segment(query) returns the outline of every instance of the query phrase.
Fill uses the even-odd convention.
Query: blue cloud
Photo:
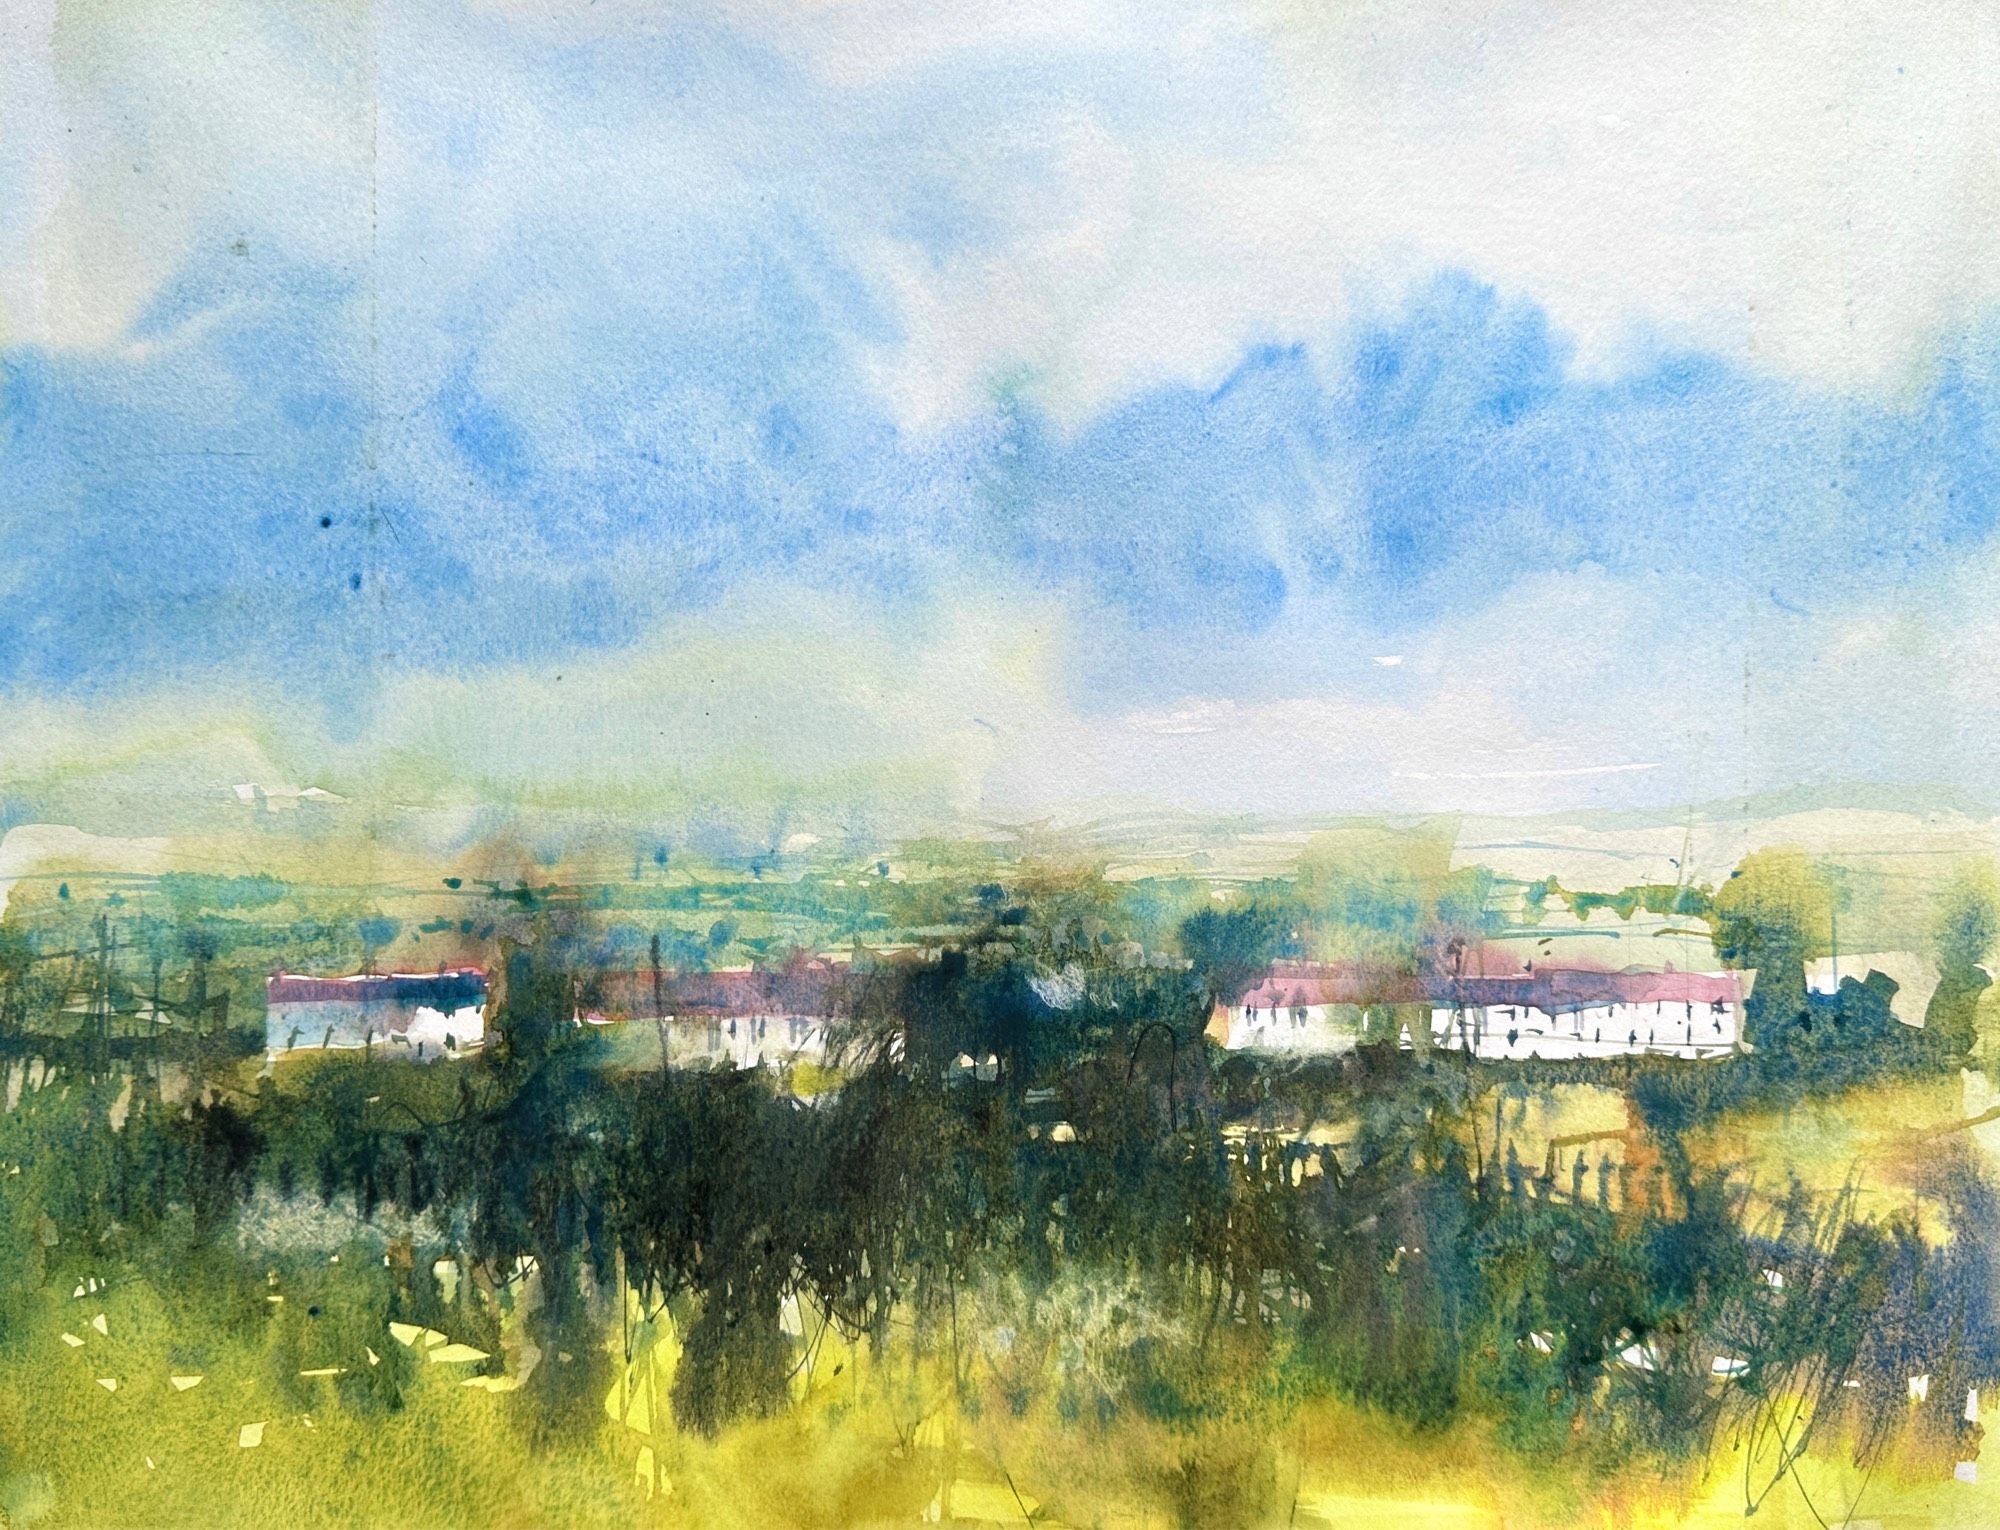
[[[235,288],[224,316],[199,272],[174,285],[135,326],[133,351],[115,358],[9,351],[0,365],[0,520],[11,557],[0,627],[0,677],[60,690],[126,675],[146,676],[227,665],[248,643],[320,653],[337,669],[356,644],[344,596],[355,556],[342,520],[360,492],[354,478],[364,421],[356,396],[340,380],[353,359],[318,317],[344,300],[340,291],[305,272]]]
[[[1227,691],[1266,683],[1183,661],[1212,642],[1305,631],[1330,618],[1393,635],[1499,600],[1522,578],[1589,564],[1632,579],[1681,583],[1718,619],[1751,598],[1809,612],[1928,577],[1987,543],[2000,505],[2000,394],[1990,348],[1969,348],[1908,408],[1809,392],[1696,355],[1670,355],[1617,380],[1579,378],[1540,310],[1462,275],[1437,279],[1331,348],[1257,348],[1217,385],[1151,388],[1066,431],[1017,394],[935,443],[902,434],[869,390],[860,355],[890,332],[858,280],[789,215],[762,236],[689,234],[639,279],[578,256],[559,278],[504,256],[370,347],[365,295],[356,283],[275,258],[217,256],[168,286],[117,355],[0,354],[0,519],[10,557],[0,618],[0,683],[58,694],[172,678],[270,677],[347,710],[384,669],[462,668],[629,643],[671,614],[785,580],[899,603],[952,579],[1067,593],[1131,672]],[[634,280],[685,294],[671,303],[624,306]]]
[[[1921,578],[1987,540],[2000,510],[2000,388],[1985,353],[1950,362],[1929,395],[1904,410],[1851,397],[1821,396],[1696,355],[1670,355],[1612,382],[1576,377],[1540,310],[1460,275],[1424,286],[1398,315],[1358,327],[1342,348],[1317,359],[1298,347],[1255,351],[1216,389],[1174,386],[1122,404],[1064,441],[1025,407],[1010,408],[998,445],[980,463],[994,546],[1007,558],[1124,609],[1138,626],[1265,629],[1292,605],[1329,599],[1387,631],[1421,626],[1449,606],[1475,610],[1527,575],[1587,565],[1639,579],[1683,581],[1706,604],[1777,586],[1800,608],[1815,609]]]

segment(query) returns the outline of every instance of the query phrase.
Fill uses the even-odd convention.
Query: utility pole
[[[193,957],[193,965],[190,973],[188,998],[185,1008],[190,1025],[190,1063],[194,1095],[197,1101],[206,1090],[203,1052],[202,1023],[208,1007],[206,951],[197,944]]]
[[[148,1039],[154,1082],[157,1087],[160,1075],[159,1045],[161,1006],[162,1001],[161,982],[163,959],[158,946],[158,938],[155,934],[151,959],[151,1002]]]
[[[100,912],[97,921],[97,969],[88,1013],[89,1067],[93,1075],[108,1070],[110,1057],[112,1000],[111,996],[112,936],[108,914]]]
[[[670,1067],[669,1026],[664,1004],[660,937],[656,930],[650,941],[651,982],[654,1012],[661,1054],[662,1080],[664,1086]]]

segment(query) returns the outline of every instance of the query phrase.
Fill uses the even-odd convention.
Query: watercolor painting
[[[1979,0],[1762,0],[1749,4],[1408,0],[5,0],[0,24],[0,1526],[402,1527],[1677,1530],[2000,1526],[2000,968],[2000,17]]]

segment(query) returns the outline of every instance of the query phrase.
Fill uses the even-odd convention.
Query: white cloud
[[[324,718],[246,677],[225,694],[164,693],[110,710],[79,702],[14,702],[0,721],[0,780],[21,802],[144,804],[145,822],[224,801],[236,782],[312,781],[354,802],[443,805],[531,803],[615,814],[691,811],[750,819],[789,807],[795,833],[866,824],[890,832],[972,822],[1087,816],[1127,805],[1287,816],[1353,811],[1535,813],[1591,807],[1684,807],[1794,785],[1882,781],[2000,793],[2000,772],[1987,745],[2000,723],[2000,622],[1984,609],[1994,570],[1981,565],[1931,592],[1924,608],[1894,603],[1824,618],[1688,612],[1681,592],[1585,573],[1524,580],[1479,616],[1450,616],[1411,643],[1403,667],[1297,677],[1281,666],[1260,700],[1191,695],[1159,707],[1099,706],[1068,689],[1078,657],[1124,640],[1108,619],[1081,620],[1052,599],[957,591],[892,612],[871,601],[750,588],[725,608],[675,619],[634,647],[527,665],[386,679],[359,734],[331,737]]]
[[[366,259],[370,233],[369,162],[373,116],[371,30],[365,6],[274,11],[251,0],[137,0],[111,14],[39,0],[10,1],[0,22],[5,74],[0,103],[0,215],[0,340],[85,349],[116,343],[160,287],[192,260],[221,256],[241,239],[246,258],[286,257],[352,273]]]
[[[146,13],[99,24],[29,0],[9,8],[0,179],[0,297],[13,335],[90,344],[117,334],[151,290],[217,230],[259,233],[343,266],[365,258],[370,239],[369,155],[378,130],[392,197],[436,202],[437,270],[394,269],[421,314],[424,281],[450,286],[481,246],[562,205],[566,177],[599,190],[602,223],[641,287],[687,217],[804,217],[894,309],[898,333],[870,346],[870,373],[910,424],[942,425],[976,407],[997,379],[1024,380],[1068,416],[1151,379],[1214,377],[1247,342],[1323,335],[1350,307],[1441,265],[1459,265],[1545,303],[1596,366],[1657,340],[1704,345],[1827,385],[1901,385],[1948,332],[2000,298],[2000,119],[1985,104],[2000,67],[2000,14],[1978,0],[1828,6],[1815,0],[1686,11],[1621,5],[1140,4],[920,6],[904,0],[748,0],[716,12],[798,77],[649,4],[488,4],[475,10],[283,12],[241,0],[146,0]],[[917,191],[944,197],[976,235],[934,247],[909,227]],[[551,37],[599,50],[625,77],[549,52]]]
[[[1526,5],[1428,8],[1377,5],[1157,13],[1038,38],[1052,78],[1068,65],[1078,83],[1040,123],[979,119],[978,97],[949,123],[1024,144],[1032,176],[969,157],[964,192],[992,206],[1008,232],[1000,244],[938,259],[883,246],[869,260],[896,293],[908,337],[877,358],[886,386],[912,424],[931,424],[969,408],[995,376],[1030,377],[1053,406],[1072,417],[1145,380],[1214,377],[1247,342],[1318,335],[1360,301],[1440,265],[1459,265],[1545,303],[1593,367],[1615,367],[1657,343],[1706,347],[1825,386],[1906,386],[1947,331],[1973,321],[2000,297],[2000,120],[1983,105],[2000,67],[2000,14],[1978,3],[1713,8],[1696,20],[1673,8]],[[862,36],[881,36],[900,68],[963,66],[954,9],[933,10],[928,32],[901,10],[844,5],[838,35],[772,23],[773,34],[846,80]],[[1159,74],[1158,98],[1136,115],[1118,66],[1152,62]],[[1200,54],[1173,45],[1197,34],[1213,44]]]

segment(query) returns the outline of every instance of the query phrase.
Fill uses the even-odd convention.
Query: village
[[[1824,919],[1748,875],[1723,894],[1669,885],[1615,899],[1449,872],[1403,885],[1360,857],[1341,880],[1120,882],[1033,869],[899,878],[879,862],[798,879],[648,871],[614,887],[423,877],[365,894],[272,880],[97,882],[70,871],[16,887],[0,947],[0,1016],[15,1054],[0,1071],[20,1185],[33,1173],[71,1300],[97,1300],[110,1218],[202,1217],[264,1328],[232,1343],[286,1345],[280,1379],[365,1400],[390,1387],[408,1410],[579,1395],[656,1499],[690,1439],[847,1404],[874,1332],[976,1319],[982,1346],[1025,1333],[1071,1290],[1072,1271],[1136,1304],[1197,1387],[1252,1364],[1259,1398],[1279,1397],[1278,1356],[1306,1355],[1319,1384],[1513,1410],[1574,1385],[1590,1430],[1621,1428],[1663,1395],[1753,1411],[1822,1361],[1801,1308],[1870,1311],[1904,1185],[1850,1187],[1846,1162],[1781,1175],[1810,1116],[1785,1112],[1802,1085],[1880,1102],[1879,1154],[1913,1152],[1900,1123],[1989,1132],[2000,1109],[1960,1080],[1974,1033],[1940,1025],[1984,995],[1983,947],[1931,951],[1910,926]],[[1948,1433],[1970,1423],[1993,1373],[1984,1348],[1964,1362],[1944,1307],[1824,1372],[1824,1405],[1881,1407]],[[105,1331],[50,1314],[42,1346],[122,1400],[142,1368],[116,1347],[138,1316],[108,1305]],[[347,1402],[264,1400],[214,1424],[236,1450],[315,1447]],[[1068,1407],[1070,1373],[1022,1372],[991,1346],[981,1406]],[[1897,1289],[1948,1286],[1961,1243],[1898,1245]],[[1115,1374],[1079,1396],[1136,1420],[1151,1381]],[[1744,1323],[1793,1313],[1798,1356]],[[1690,1238],[1710,1279],[1684,1299],[1676,1275]],[[1413,1337],[1449,1334],[1448,1365],[1429,1369]],[[955,1503],[971,1503],[989,1468],[968,1456]],[[1953,1203],[1927,1190],[1916,1213],[1943,1228]],[[1134,1265],[1166,1273],[1135,1296],[1116,1282]],[[762,1391],[742,1402],[728,1378],[754,1366]],[[231,1374],[219,1358],[170,1375]]]
[[[1216,996],[1203,1034],[1224,1051],[1302,1057],[1341,1055],[1371,1041],[1393,1041],[1401,1050],[1461,1051],[1481,1060],[1522,1062],[1645,1056],[1719,1060],[1743,1047],[1744,974],[1542,967],[1493,974],[1434,976],[1348,963],[1277,962],[1237,991]],[[668,971],[627,970],[596,975],[579,993],[571,1024],[596,1029],[641,1024],[658,1030],[668,1065],[750,1068],[832,1060],[842,1023],[852,1012],[856,976],[844,962],[803,957],[778,970]],[[497,986],[479,966],[429,972],[318,977],[278,972],[266,982],[265,1053],[273,1060],[316,1051],[372,1050],[422,1063],[480,1049]],[[1065,1006],[1060,982],[1039,985],[1040,1001],[1053,1011]]]

